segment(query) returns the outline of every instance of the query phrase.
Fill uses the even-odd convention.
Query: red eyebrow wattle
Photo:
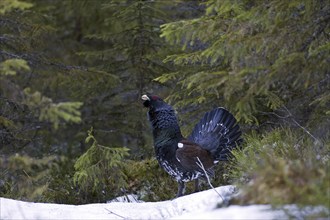
[[[158,100],[160,98],[158,96],[154,95],[150,97],[152,98],[150,99],[154,100]]]

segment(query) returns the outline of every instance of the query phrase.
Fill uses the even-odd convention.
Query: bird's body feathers
[[[208,174],[213,175],[213,166],[220,160],[227,160],[231,151],[240,141],[241,132],[234,116],[223,108],[217,108],[211,111],[207,112],[193,130],[191,134],[187,139],[182,136],[175,113],[174,109],[157,96],[151,96],[143,95],[144,106],[149,108],[148,117],[152,127],[155,151],[156,157],[161,167],[171,176],[178,181],[179,185],[177,196],[182,196],[184,189],[184,182],[195,180]]]

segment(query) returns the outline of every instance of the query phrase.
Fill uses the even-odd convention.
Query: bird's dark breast
[[[149,114],[149,119],[151,123],[153,130],[154,143],[156,156],[160,166],[172,177],[177,181],[181,181],[185,182],[190,181],[199,177],[203,173],[196,171],[189,171],[184,168],[176,158],[176,151],[178,148],[178,142],[183,139],[175,114],[174,110],[169,107],[167,108],[159,109],[156,111],[150,110],[148,114]]]
[[[149,111],[149,119],[153,128],[154,129],[158,129],[160,130],[170,128],[177,130],[178,128],[177,120],[173,109],[163,109],[165,110],[153,111]]]
[[[177,159],[175,155],[175,150],[172,152],[164,146],[163,148],[161,147],[156,148],[156,157],[161,167],[173,178],[177,181],[181,181],[186,182],[196,179],[204,174],[198,171],[189,171],[184,168]]]

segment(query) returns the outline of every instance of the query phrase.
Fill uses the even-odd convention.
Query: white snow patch
[[[106,202],[109,203],[118,202],[129,203],[140,203],[145,201],[139,200],[139,199],[138,195],[134,194],[129,194],[127,195],[118,197],[109,201]]]
[[[224,208],[215,208],[223,202],[219,195],[212,189],[201,192],[192,194],[168,201],[156,202],[128,203],[123,200],[123,202],[115,202],[99,204],[75,205],[70,205],[46,203],[36,203],[19,201],[5,198],[0,198],[0,219],[53,219],[171,219],[261,219],[280,219],[287,218],[284,211],[280,210],[273,210],[270,205],[235,206],[231,206]],[[235,194],[235,186],[223,186],[216,189],[225,199]],[[294,204],[293,207],[287,205],[287,210],[293,210],[297,212],[295,216],[304,217],[306,213],[299,216],[302,212],[295,208]],[[317,211],[324,210],[329,214],[329,210],[322,207]],[[307,209],[307,213],[311,213],[311,211]],[[130,199],[137,199],[134,196]]]
[[[212,210],[207,212],[203,212],[187,213],[187,214],[175,217],[172,219],[251,219],[256,220],[261,219],[259,220],[274,219],[287,219],[286,215],[281,211],[276,211],[272,210],[270,205],[260,205],[240,206],[235,205],[224,208],[220,208]]]

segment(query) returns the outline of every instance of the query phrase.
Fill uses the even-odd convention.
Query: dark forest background
[[[236,150],[231,162],[219,165],[213,185],[236,184],[244,191],[236,203],[265,203],[280,204],[289,203],[329,205],[330,125],[330,2],[325,0],[260,1],[256,0],[202,0],[198,1],[160,0],[1,0],[0,5],[0,196],[31,201],[79,204],[95,202],[104,202],[118,196],[134,193],[146,201],[157,201],[173,198],[176,191],[176,182],[159,168],[154,156],[151,133],[140,95],[151,93],[161,96],[176,109],[184,135],[188,135],[203,113],[215,107],[222,106],[230,110],[238,119],[244,133],[244,150]]]

